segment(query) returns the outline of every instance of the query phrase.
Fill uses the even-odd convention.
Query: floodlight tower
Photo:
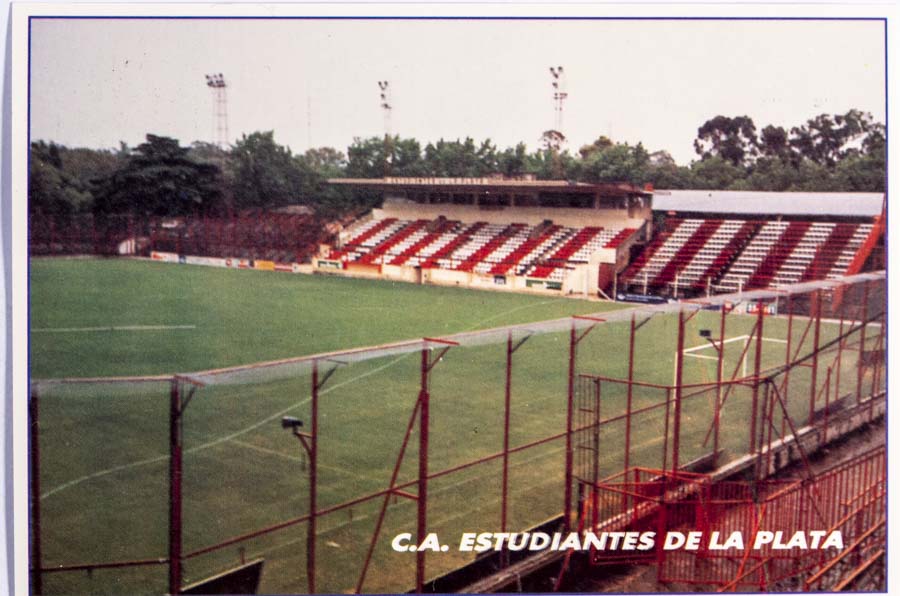
[[[391,115],[392,109],[390,87],[389,82],[385,80],[386,81],[378,81],[378,85],[380,90],[380,106],[384,112],[384,127],[386,136],[391,136]]]
[[[222,73],[206,75],[206,84],[211,89],[213,96],[213,118],[216,132],[215,137],[215,141],[216,145],[223,149],[227,147],[229,141],[227,109],[227,85]]]
[[[384,127],[385,131],[384,142],[384,156],[383,161],[384,177],[390,176],[391,170],[391,157],[393,153],[391,131],[391,117],[392,107],[389,81],[386,80],[377,82],[380,90],[380,106],[383,110],[384,116]]]
[[[562,66],[550,67],[550,71],[552,76],[552,81],[554,108],[555,115],[554,128],[557,132],[562,133],[563,121],[563,104],[568,95],[566,90],[566,86],[564,70]]]

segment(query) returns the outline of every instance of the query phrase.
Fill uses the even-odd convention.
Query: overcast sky
[[[820,113],[842,113],[853,107],[871,112],[878,121],[885,121],[884,24],[874,21],[593,21],[189,20],[34,20],[32,24],[32,139],[54,140],[68,146],[117,147],[120,140],[136,146],[148,132],[175,137],[183,143],[215,140],[212,95],[205,83],[205,73],[223,72],[227,83],[230,138],[259,130],[274,130],[277,141],[300,153],[311,146],[331,146],[344,151],[354,138],[384,134],[384,120],[379,104],[377,80],[389,79],[393,92],[392,132],[426,143],[440,138],[489,137],[502,148],[523,141],[534,150],[542,133],[554,125],[550,65],[565,66],[569,96],[564,107],[563,129],[572,151],[601,135],[654,150],[666,149],[683,165],[696,157],[692,144],[701,123],[716,115],[749,115],[757,125],[795,126]]]

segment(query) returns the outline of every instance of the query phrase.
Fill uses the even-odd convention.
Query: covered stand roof
[[[658,190],[654,192],[653,207],[654,211],[695,212],[724,214],[806,216],[873,217],[881,215],[884,199],[884,193],[792,192],[730,191],[708,190]]]
[[[427,190],[468,191],[539,193],[541,192],[599,194],[606,196],[652,196],[651,192],[626,183],[617,183],[595,184],[562,180],[539,180],[484,177],[478,178],[405,177],[387,177],[372,179],[337,178],[327,179],[329,184],[384,190]]]

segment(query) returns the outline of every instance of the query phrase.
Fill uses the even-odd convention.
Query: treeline
[[[538,179],[564,179],[588,182],[627,182],[669,189],[718,189],[778,191],[885,191],[885,127],[857,109],[842,115],[821,115],[789,130],[769,125],[758,131],[751,118],[717,116],[701,125],[694,146],[699,158],[686,166],[677,164],[667,151],[650,152],[640,144],[617,143],[603,136],[574,152],[556,150],[554,130],[545,134],[543,146],[532,151],[523,143],[502,150],[489,140],[440,140],[423,146],[415,139],[397,137],[355,139],[345,154],[328,146],[296,154],[276,142],[272,131],[245,135],[227,150],[203,142],[184,147],[175,139],[147,134],[146,142],[132,148],[122,144],[116,151],[69,148],[39,140],[31,145],[29,201],[30,214],[64,218],[81,213],[159,216],[226,213],[255,208],[271,208],[300,203],[329,218],[372,207],[380,199],[376,193],[329,186],[328,178],[375,178],[384,176],[477,177],[497,173],[508,175],[534,174]]]

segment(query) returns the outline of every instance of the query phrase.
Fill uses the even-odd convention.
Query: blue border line
[[[104,20],[313,20],[372,20],[407,21],[411,20],[432,21],[837,21],[841,22],[856,21],[887,21],[887,17],[760,17],[670,16],[651,17],[633,16],[628,17],[612,16],[562,16],[410,16],[341,16],[337,15],[327,16],[213,16],[187,15],[178,16],[160,15],[113,16],[103,15],[95,16],[73,15],[43,15],[29,17],[29,19]]]
[[[885,209],[884,254],[887,259],[889,242],[888,223],[889,134],[888,17],[718,17],[698,16],[676,17],[595,17],[485,16],[473,17],[439,16],[189,16],[103,16],[42,15],[28,17],[27,95],[27,166],[30,171],[31,153],[31,126],[32,22],[36,20],[162,20],[305,21],[639,21],[710,21],[867,22],[883,22],[884,32],[885,144]],[[9,200],[0,211],[5,216],[3,224],[3,250],[10,258],[4,271],[7,305],[6,319],[7,323],[6,335],[8,354],[6,387],[7,395],[12,396],[11,355],[12,344],[11,283],[11,207],[13,198],[8,191]],[[14,553],[12,524],[14,520],[11,459],[13,454],[12,433],[12,398],[5,403],[7,460],[6,475],[6,493],[7,553]],[[28,302],[26,306],[28,327],[26,360],[27,370],[27,386],[31,386],[31,313],[30,308],[31,286],[30,250],[26,256]],[[889,386],[889,351],[890,342],[887,313],[890,301],[889,278],[886,270],[885,283],[885,381],[886,393]],[[14,593],[14,556],[7,559],[9,593]],[[28,500],[28,550],[26,556],[30,568],[31,544],[30,485],[29,481]],[[6,187],[11,188],[11,161],[4,160],[3,169]],[[27,223],[29,188],[26,180],[26,247],[30,246],[30,230]],[[889,402],[886,394],[885,405],[885,444],[888,449],[887,427]],[[7,56],[10,57],[12,20],[9,19],[7,35]],[[10,155],[11,135],[4,135],[4,155]],[[9,102],[5,102],[3,116],[6,124],[11,123]],[[888,593],[890,566],[885,565],[885,591],[872,593]],[[6,89],[10,89],[11,68],[7,68],[5,78]],[[889,561],[890,540],[885,542],[885,558]],[[26,445],[27,454],[26,461],[30,475],[30,448]],[[890,502],[889,486],[885,482],[886,500]],[[886,523],[889,527],[889,506],[885,513]],[[29,571],[26,581],[31,589]],[[636,594],[614,592],[610,594]]]

